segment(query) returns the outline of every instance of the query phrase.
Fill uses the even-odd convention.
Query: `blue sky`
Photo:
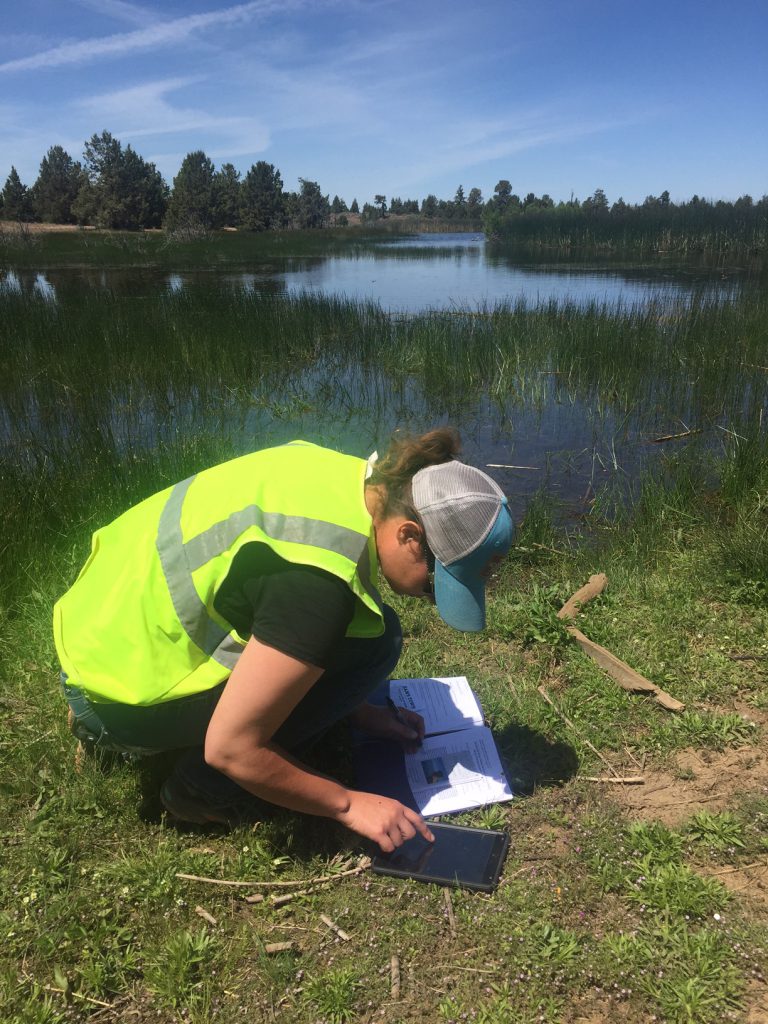
[[[510,179],[516,192],[585,197],[599,187],[632,203],[668,188],[673,198],[759,196],[768,192],[768,5],[765,0],[733,0],[729,5],[703,0],[472,0],[255,0],[239,3],[211,0],[4,0],[0,41],[0,186],[14,164],[26,185],[32,185],[45,150],[58,143],[79,160],[85,139],[105,129],[155,163],[170,183],[186,153],[203,148],[217,165],[229,161],[244,173],[258,159],[270,161],[281,171],[286,189],[297,189],[299,176],[318,181],[323,192],[364,203],[377,193],[405,198],[452,197],[457,186],[479,187],[487,198],[500,178]]]

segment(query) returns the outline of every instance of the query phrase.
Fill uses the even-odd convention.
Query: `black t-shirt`
[[[214,599],[215,610],[245,639],[252,635],[262,642],[302,661],[323,668],[344,636],[354,614],[356,598],[347,584],[333,574],[314,567],[293,564],[282,559],[265,544],[253,542],[244,545],[236,554],[229,571]]]

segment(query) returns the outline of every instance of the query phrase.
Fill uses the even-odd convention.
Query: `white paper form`
[[[448,813],[512,799],[513,795],[505,777],[492,734],[488,728],[482,726],[443,735],[426,738],[418,751],[412,754],[405,754],[405,764],[408,781],[420,811],[425,816]]]
[[[479,703],[471,688],[467,678],[462,676],[391,680],[389,690],[391,698],[396,705],[418,712],[424,718],[426,735],[454,731],[473,726],[483,726],[483,715]]]

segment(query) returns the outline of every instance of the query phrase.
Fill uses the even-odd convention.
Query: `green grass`
[[[747,744],[756,758],[764,742],[768,608],[765,590],[768,447],[760,428],[762,346],[765,341],[762,300],[682,311],[669,320],[640,312],[498,309],[485,316],[419,316],[394,323],[374,307],[305,298],[294,302],[213,291],[209,294],[140,302],[99,295],[80,305],[4,301],[0,382],[4,438],[0,543],[0,812],[0,1017],[25,1024],[90,1020],[351,1022],[482,1021],[489,1024],[586,1019],[687,1022],[739,1021],[764,998],[768,910],[745,883],[768,856],[768,799],[747,773],[734,777],[727,806],[684,805],[673,824],[628,813],[614,787],[580,779],[609,773],[595,749],[621,774],[692,781],[680,751],[715,760]],[[252,828],[175,830],[163,818],[157,796],[169,759],[133,765],[89,760],[76,772],[50,633],[50,608],[81,565],[92,529],[147,493],[238,450],[287,438],[312,419],[318,438],[340,445],[350,422],[361,449],[379,440],[380,425],[409,408],[413,423],[427,425],[441,403],[460,412],[494,390],[507,402],[583,401],[646,425],[677,399],[739,433],[664,462],[621,492],[602,492],[577,528],[543,490],[530,505],[512,553],[491,583],[487,632],[479,636],[452,633],[428,606],[389,596],[405,623],[402,675],[467,673],[477,688],[506,758],[519,799],[460,819],[509,831],[512,844],[501,887],[491,898],[454,891],[455,936],[440,889],[363,874],[302,893],[284,907],[243,901],[243,891],[180,879],[177,874],[274,882],[323,876],[362,851],[354,836],[325,821],[283,814]],[[558,606],[595,571],[606,571],[610,587],[580,613],[580,628],[687,704],[679,717],[617,687],[568,640],[555,616]],[[323,766],[347,779],[348,759],[331,747]],[[401,997],[391,998],[391,957],[401,960]],[[268,955],[266,943],[293,940],[294,951]],[[325,926],[324,914],[351,936],[347,943]],[[541,367],[564,370],[543,386]],[[560,715],[540,697],[540,685],[552,696]],[[211,926],[195,911],[199,905],[218,921]],[[729,871],[745,874],[732,891]]]

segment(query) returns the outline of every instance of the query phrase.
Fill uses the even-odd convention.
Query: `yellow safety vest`
[[[365,461],[298,440],[283,446],[249,454],[197,474],[146,499],[94,534],[89,558],[71,589],[54,606],[54,635],[62,669],[92,701],[150,705],[211,689],[229,676],[246,643],[216,611],[213,602],[238,550],[248,542],[261,541],[286,561],[324,569],[345,581],[357,598],[348,636],[371,637],[383,634],[381,599],[375,586],[378,564],[372,522],[364,501]]]

